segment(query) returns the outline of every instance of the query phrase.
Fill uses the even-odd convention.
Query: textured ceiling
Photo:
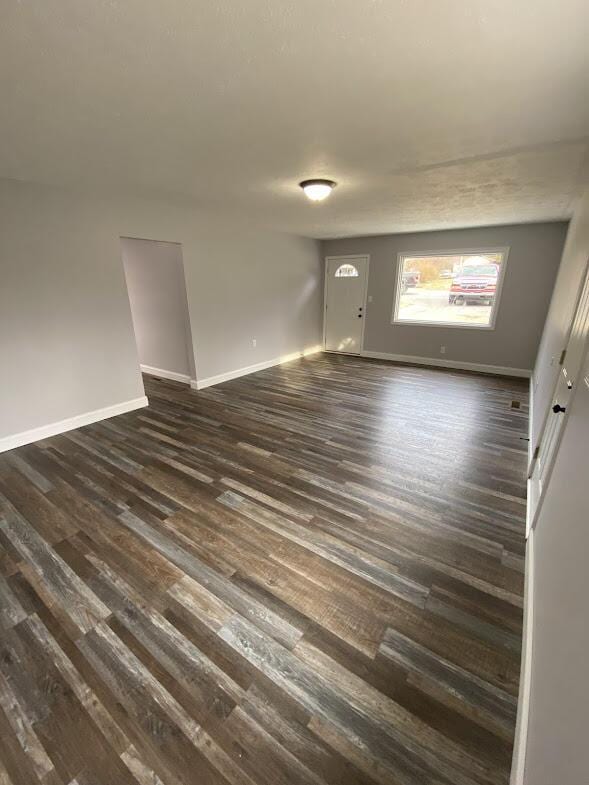
[[[588,4],[586,0],[230,0],[92,0],[3,0],[0,36],[0,177],[168,197],[244,214],[283,230],[324,237],[569,218],[573,201],[584,178],[589,124]],[[326,203],[308,204],[297,186],[298,181],[315,175],[336,179],[340,184]]]

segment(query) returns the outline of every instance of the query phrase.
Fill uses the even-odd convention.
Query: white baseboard
[[[140,365],[140,368],[143,373],[170,380],[189,384],[191,380],[189,375],[182,374],[166,370],[145,365]]]
[[[531,370],[467,362],[417,356],[394,354],[367,350],[363,350],[360,356],[376,359],[388,360],[400,363],[414,364],[439,367],[452,369],[472,371],[494,375],[509,376],[528,378],[531,376]]]
[[[526,550],[523,639],[517,716],[511,774],[510,785],[523,785],[527,744],[530,708],[533,656],[534,593],[534,530],[528,535]]]
[[[47,438],[96,422],[137,409],[148,405],[148,400],[146,396],[141,397],[79,415],[33,429],[0,438],[0,453],[27,444]]]
[[[198,380],[190,380],[191,387],[198,390],[253,373],[278,365],[318,353],[323,351],[323,347],[319,345],[307,349],[245,367],[237,369],[224,373]]]

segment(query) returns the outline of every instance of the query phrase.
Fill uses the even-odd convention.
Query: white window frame
[[[359,273],[357,267],[349,262],[340,265],[336,271],[333,277],[359,277]],[[352,268],[354,272],[350,274],[346,274],[338,275],[338,273],[343,267],[348,267]]]
[[[448,249],[422,252],[418,250],[405,251],[397,253],[395,280],[391,324],[409,327],[443,327],[472,330],[494,330],[501,297],[503,284],[510,248],[509,246],[493,246],[495,247]],[[504,255],[500,267],[495,296],[492,308],[490,321],[488,325],[472,324],[464,324],[455,322],[421,321],[404,320],[396,318],[400,301],[402,273],[404,260],[408,258],[418,258],[461,255],[466,256],[482,255],[491,253]]]

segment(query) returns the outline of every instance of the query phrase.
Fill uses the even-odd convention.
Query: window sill
[[[390,324],[397,326],[409,326],[432,327],[454,328],[472,330],[495,330],[495,324],[484,325],[474,324],[463,324],[448,322],[436,322],[405,320],[399,320],[393,319]]]

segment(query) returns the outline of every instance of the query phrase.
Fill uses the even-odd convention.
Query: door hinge
[[[566,348],[562,350],[559,360],[559,365],[563,365],[566,355],[567,352]]]
[[[538,458],[540,449],[540,448],[539,444],[535,449],[532,456],[532,460],[534,461]]]

